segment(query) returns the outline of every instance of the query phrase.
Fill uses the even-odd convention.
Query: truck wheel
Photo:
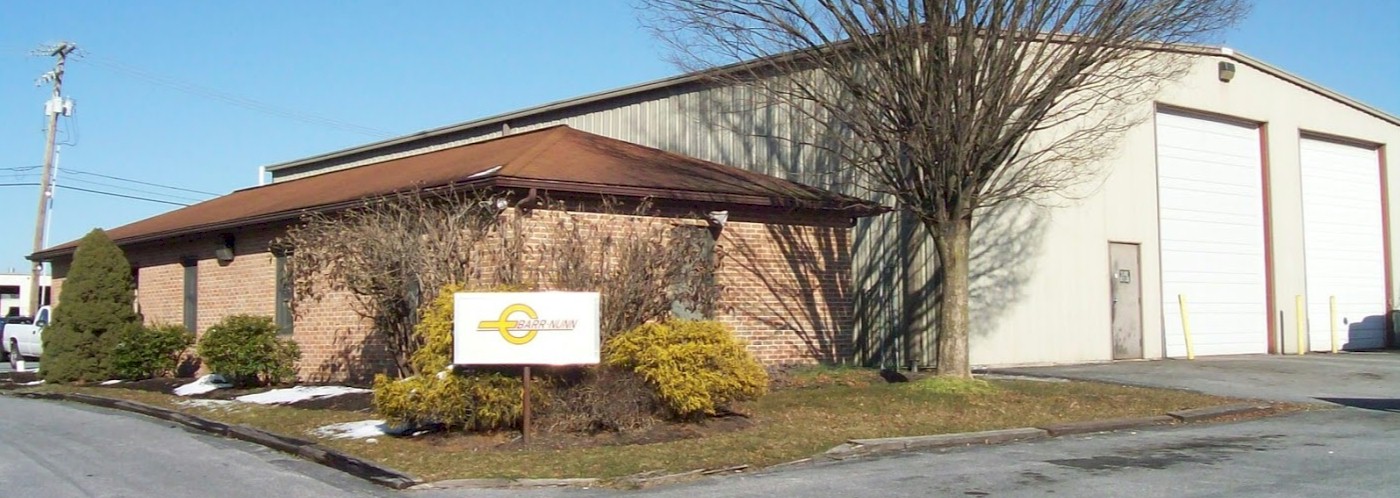
[[[7,349],[3,347],[0,347],[0,362],[9,362],[10,355]]]

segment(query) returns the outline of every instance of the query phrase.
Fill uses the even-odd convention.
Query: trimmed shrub
[[[186,351],[195,341],[194,335],[189,332],[181,325],[158,325],[149,327],[140,325],[133,325],[123,332],[112,353],[113,368],[117,378],[135,380],[162,376],[174,373]]]
[[[767,391],[768,375],[761,364],[748,353],[742,342],[737,340],[725,325],[712,321],[674,320],[666,322],[644,324],[615,337],[604,346],[603,359],[607,365],[631,370],[641,375],[654,389],[668,411],[678,418],[692,419],[715,414],[719,408],[732,402],[757,398]]]
[[[435,299],[422,310],[420,322],[415,326],[414,334],[420,344],[409,362],[418,375],[396,380],[382,374],[375,376],[373,403],[377,413],[392,423],[413,426],[435,424],[470,430],[490,430],[517,427],[523,416],[523,383],[521,379],[499,373],[487,372],[460,373],[452,370],[453,294],[462,290],[460,286],[451,284],[442,288]],[[531,398],[540,404],[547,400],[544,383],[536,380]]]
[[[139,322],[133,306],[133,283],[130,265],[123,253],[100,229],[94,229],[81,239],[62,289],[62,300],[52,313],[53,319],[42,334],[43,348],[39,376],[48,382],[101,381],[112,377],[113,367],[110,355],[123,332]]]
[[[300,357],[300,350],[295,342],[278,338],[279,328],[272,317],[253,315],[231,315],[208,329],[198,343],[197,349],[198,355],[209,370],[219,374],[238,386],[262,385],[280,383],[294,378],[296,364]]]
[[[518,426],[523,416],[522,391],[523,385],[521,379],[493,373],[456,374],[444,371],[435,375],[419,375],[399,380],[393,380],[381,374],[375,379],[373,404],[377,413],[393,424],[417,427],[432,424],[442,424],[450,428],[462,428],[470,430],[492,430]]]

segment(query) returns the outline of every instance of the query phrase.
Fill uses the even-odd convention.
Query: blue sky
[[[35,78],[50,68],[51,59],[29,55],[36,46],[60,40],[75,41],[89,55],[70,64],[64,92],[78,102],[75,118],[63,121],[61,168],[222,193],[256,184],[256,168],[384,138],[346,124],[399,135],[675,74],[662,49],[640,26],[628,1],[599,0],[342,2],[321,0],[286,2],[91,1],[6,3],[0,23],[0,183],[37,183],[37,170],[12,171],[42,163],[45,87],[35,87]],[[1400,114],[1400,3],[1387,0],[1259,0],[1250,19],[1226,35],[1225,44],[1395,114]],[[50,244],[73,240],[95,226],[110,228],[170,210],[173,206],[59,189],[52,217]],[[37,187],[0,187],[0,197],[11,236],[0,239],[0,271],[26,271],[24,255],[30,252]],[[60,173],[60,184],[147,197],[207,197],[72,173]],[[281,116],[247,107],[271,107]]]

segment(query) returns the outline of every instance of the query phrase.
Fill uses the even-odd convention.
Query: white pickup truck
[[[48,305],[40,308],[33,320],[29,323],[25,320],[7,321],[0,326],[0,350],[13,368],[17,369],[19,361],[24,358],[36,358],[42,355],[42,331],[50,323],[52,310]]]

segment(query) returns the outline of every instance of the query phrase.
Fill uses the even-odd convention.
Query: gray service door
[[[1110,243],[1111,295],[1111,322],[1114,360],[1143,358],[1143,343],[1141,309],[1141,295],[1139,263],[1139,248],[1138,244]]]

